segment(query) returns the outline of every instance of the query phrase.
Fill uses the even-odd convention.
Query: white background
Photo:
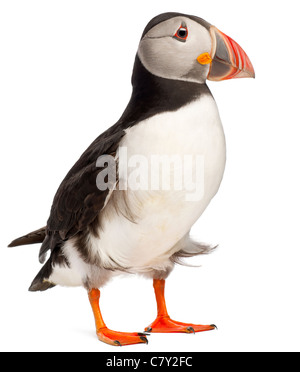
[[[253,1],[244,3],[239,0],[183,1],[172,0],[158,1],[18,1],[10,0],[0,2],[0,96],[1,160],[0,325],[0,351],[281,351],[299,351],[300,313],[299,286],[299,192],[300,188],[299,165],[300,154],[299,143],[300,128],[299,111],[299,9],[296,1]],[[166,295],[170,316],[179,321],[217,324],[219,330],[192,335],[180,334],[154,334],[149,337],[149,345],[138,345],[116,349],[97,341],[93,318],[85,291],[81,288],[70,289],[58,287],[42,293],[29,293],[27,289],[40,267],[37,257],[39,246],[27,246],[11,249],[5,248],[12,239],[45,225],[55,191],[68,170],[94,138],[118,120],[129,100],[131,71],[139,39],[144,27],[153,16],[166,11],[176,11],[200,16],[236,40],[247,52],[256,70],[256,79],[241,79],[209,84],[219,108],[227,140],[227,165],[220,191],[191,231],[200,240],[220,246],[212,255],[188,260],[192,264],[202,264],[201,268],[177,267],[167,280]],[[102,289],[101,304],[104,319],[110,328],[122,331],[140,331],[155,319],[156,307],[151,280],[131,276],[114,280]]]

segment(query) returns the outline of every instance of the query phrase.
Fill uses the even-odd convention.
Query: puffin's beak
[[[220,31],[215,27],[211,25],[210,31],[212,39],[212,46],[210,66],[210,70],[208,75],[208,79],[214,81],[228,80],[234,78],[244,78],[248,77],[255,78],[255,73],[253,67],[249,58],[242,48],[232,39]]]

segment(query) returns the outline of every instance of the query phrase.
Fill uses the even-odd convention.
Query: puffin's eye
[[[184,42],[186,41],[188,35],[188,31],[186,26],[181,26],[177,31],[173,37],[179,41]]]

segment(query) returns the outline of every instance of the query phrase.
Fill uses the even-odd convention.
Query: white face
[[[188,81],[200,83],[204,83],[207,77],[209,70],[209,64],[202,65],[197,61],[197,57],[203,53],[211,53],[212,47],[211,35],[207,29],[191,19],[182,16],[178,16],[160,23],[149,30],[140,42],[138,50],[138,55],[142,63],[147,70],[153,74],[160,77],[171,79]]]

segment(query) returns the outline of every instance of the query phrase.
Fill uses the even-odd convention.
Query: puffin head
[[[139,45],[137,54],[144,67],[151,73],[156,76],[169,79],[201,83],[205,83],[206,79],[216,81],[246,77],[255,77],[254,70],[249,58],[241,47],[232,39],[204,20],[198,17],[177,13],[164,13],[157,16],[150,21],[143,32]]]

